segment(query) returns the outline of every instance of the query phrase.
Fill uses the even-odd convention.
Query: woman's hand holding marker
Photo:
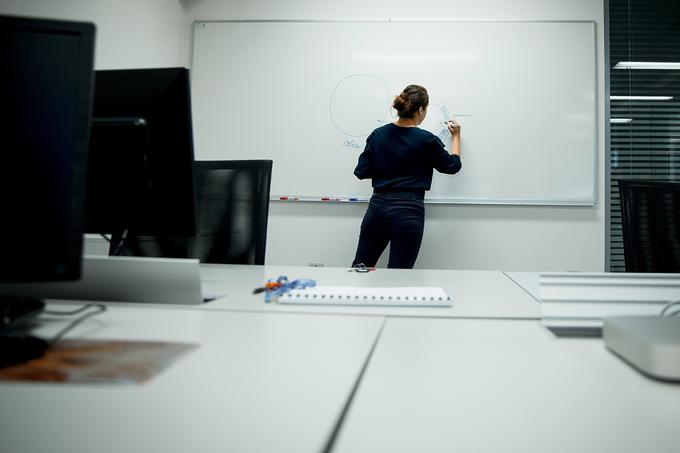
[[[446,122],[447,127],[451,135],[454,136],[460,134],[461,126],[461,125],[454,120],[450,120]]]

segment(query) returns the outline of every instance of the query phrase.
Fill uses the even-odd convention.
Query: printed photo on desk
[[[47,351],[44,356],[24,363],[0,369],[0,380],[25,381],[41,381],[67,383],[115,384],[140,384],[149,380],[167,368],[185,354],[197,348],[197,344],[179,343],[131,341],[101,340],[86,340],[75,339],[61,341]]]

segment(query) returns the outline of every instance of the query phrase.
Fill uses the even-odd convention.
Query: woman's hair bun
[[[429,96],[426,89],[424,87],[417,85],[408,85],[400,94],[396,96],[393,103],[393,107],[397,110],[399,117],[404,118],[412,118],[420,107],[426,108],[429,103]]]

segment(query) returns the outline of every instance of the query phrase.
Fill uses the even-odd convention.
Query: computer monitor
[[[66,280],[78,279],[81,273],[84,221],[83,215],[86,163],[89,138],[93,76],[95,26],[89,23],[0,16],[0,134],[0,236],[3,242],[0,257],[0,283],[11,283]]]
[[[95,76],[95,88],[87,183],[85,218],[87,233],[111,234],[115,237],[127,232],[132,235],[177,236],[194,236],[196,232],[196,213],[192,164],[194,160],[189,79],[189,71],[185,68],[154,68],[146,69],[98,70]]]

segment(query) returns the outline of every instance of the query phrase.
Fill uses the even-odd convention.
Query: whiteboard
[[[359,181],[352,173],[370,131],[396,118],[391,101],[407,84],[416,83],[427,87],[431,104],[422,127],[442,137],[448,148],[451,139],[441,122],[450,114],[462,125],[462,171],[455,176],[436,174],[427,202],[490,204],[594,205],[596,189],[596,38],[594,22],[390,21],[195,21],[191,75],[196,159],[273,159],[272,199],[327,200],[366,200],[372,192],[370,181]]]

